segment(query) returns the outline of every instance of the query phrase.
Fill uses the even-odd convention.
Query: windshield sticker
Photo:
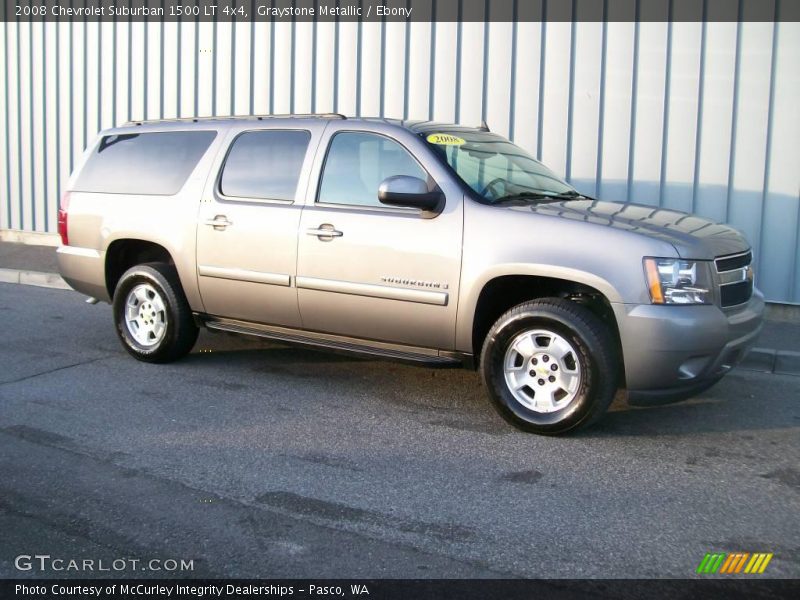
[[[432,144],[450,146],[460,146],[466,143],[466,140],[449,134],[440,133],[436,133],[427,136],[427,141]]]

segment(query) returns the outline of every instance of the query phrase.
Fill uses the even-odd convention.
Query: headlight
[[[711,302],[711,280],[707,261],[690,261],[668,258],[644,258],[644,264],[648,287],[652,303],[657,304],[707,304]]]

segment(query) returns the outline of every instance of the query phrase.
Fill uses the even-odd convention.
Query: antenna
[[[485,119],[481,121],[481,124],[479,128],[480,130],[489,132],[490,130],[488,124],[487,124]]]

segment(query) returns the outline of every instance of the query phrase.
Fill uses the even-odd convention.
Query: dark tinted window
[[[90,157],[79,176],[75,187],[76,191],[128,194],[171,195],[178,193],[217,134],[211,131],[181,131],[115,135],[103,137],[99,145]]]
[[[221,192],[227,196],[283,200],[294,200],[297,186],[311,134],[307,131],[265,130],[244,133],[237,137],[226,160],[221,180]]]
[[[331,143],[325,163],[318,201],[324,203],[369,206],[383,206],[378,199],[378,189],[383,180],[391,176],[406,175],[428,180],[427,174],[410,154],[399,143],[379,135],[364,133],[345,132],[336,134]]]

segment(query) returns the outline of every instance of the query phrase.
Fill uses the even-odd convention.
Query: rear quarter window
[[[290,201],[294,200],[304,161],[311,136],[310,132],[305,130],[270,130],[244,132],[234,140],[224,165],[220,182],[220,190],[223,195],[233,197]]]
[[[79,175],[75,186],[74,191],[126,194],[157,195],[173,195],[178,193],[216,136],[215,131],[182,131],[174,132],[133,133],[104,136]]]

